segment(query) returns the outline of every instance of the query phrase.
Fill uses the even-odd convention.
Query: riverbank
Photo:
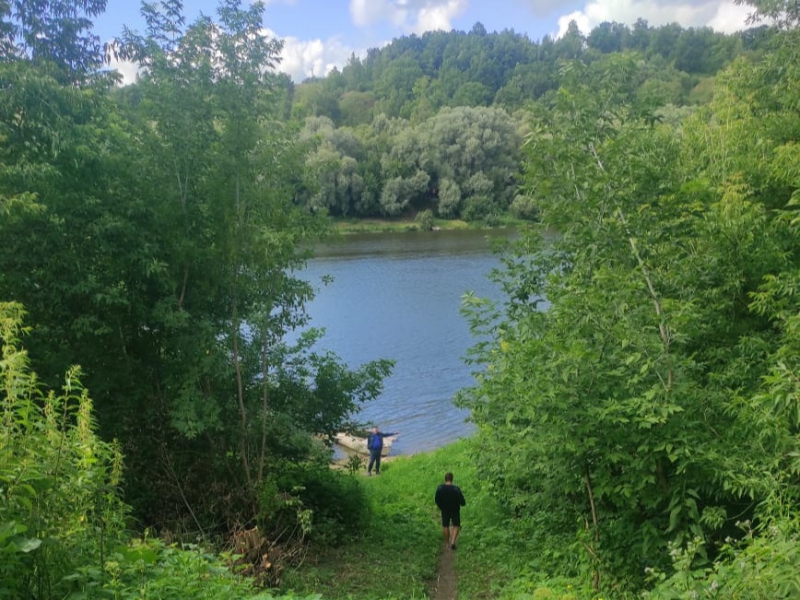
[[[413,219],[404,218],[394,219],[341,219],[333,219],[335,229],[341,234],[366,233],[411,232],[426,230],[421,223]],[[508,216],[499,217],[496,225],[490,227],[484,222],[468,222],[460,220],[433,219],[434,230],[441,230],[445,231],[471,229],[516,228],[522,226],[527,222]]]
[[[592,594],[577,595],[578,582],[568,578],[552,579],[539,568],[546,551],[542,545],[543,535],[534,531],[531,525],[514,519],[478,480],[470,448],[471,440],[466,439],[431,452],[408,457],[398,456],[385,464],[380,477],[365,477],[360,473],[354,475],[366,494],[370,509],[369,524],[361,539],[317,552],[309,556],[301,567],[284,576],[284,587],[302,593],[322,592],[326,600],[374,600],[435,598],[439,563],[443,550],[438,512],[433,501],[435,489],[443,481],[444,472],[452,471],[467,500],[467,504],[462,511],[462,531],[453,562],[459,598],[468,600],[543,597],[563,600],[594,599]]]

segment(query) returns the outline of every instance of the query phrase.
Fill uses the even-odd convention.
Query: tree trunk
[[[268,316],[265,320],[261,353],[262,387],[262,413],[260,453],[258,466],[257,481],[260,484],[263,480],[264,469],[266,457],[267,427],[267,421],[269,406],[268,360],[269,335]]]
[[[234,252],[231,266],[233,270],[232,291],[232,349],[237,385],[237,398],[240,415],[240,434],[239,447],[248,490],[252,491],[253,485],[248,456],[247,412],[244,399],[243,380],[239,348],[239,337],[241,325],[239,321],[237,300],[238,288],[238,247],[240,231],[239,213],[240,209],[240,181],[239,174],[237,171],[236,178],[235,204],[236,212],[236,218],[234,236]]]

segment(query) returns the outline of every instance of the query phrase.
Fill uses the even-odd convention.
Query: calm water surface
[[[321,288],[317,298],[308,305],[312,326],[325,328],[326,334],[319,346],[337,353],[351,368],[377,358],[390,358],[397,361],[393,373],[385,382],[384,391],[378,399],[364,405],[357,419],[375,423],[384,431],[400,431],[401,436],[393,447],[393,453],[411,453],[435,448],[469,434],[473,427],[466,421],[467,413],[454,407],[451,401],[458,390],[473,383],[469,367],[463,361],[467,349],[475,343],[465,319],[460,313],[461,298],[467,290],[480,296],[498,299],[499,288],[486,277],[500,262],[492,252],[487,237],[506,237],[509,231],[469,231],[349,235],[339,244],[319,248],[315,259],[310,262],[303,276]],[[323,287],[322,277],[333,276],[333,282]]]

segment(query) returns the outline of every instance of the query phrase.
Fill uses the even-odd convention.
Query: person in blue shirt
[[[465,498],[459,487],[453,484],[453,474],[449,472],[445,474],[445,482],[437,487],[435,498],[435,503],[441,512],[443,533],[445,544],[449,546],[452,550],[456,550],[456,542],[460,529],[461,524],[460,517],[460,508],[466,504]]]
[[[380,432],[376,425],[368,436],[367,441],[367,447],[370,454],[370,458],[367,469],[367,474],[369,477],[372,473],[373,465],[375,466],[376,475],[380,475],[381,452],[384,444],[383,439],[390,436],[398,435],[398,432],[388,433]]]

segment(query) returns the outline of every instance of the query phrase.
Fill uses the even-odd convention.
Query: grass
[[[344,234],[362,233],[409,232],[422,230],[420,224],[412,219],[340,219],[334,219],[334,225],[337,231]],[[461,220],[434,219],[434,227],[444,230],[483,229],[488,228],[484,221],[468,222]],[[498,227],[518,227],[525,222],[506,215],[498,218]]]
[[[381,476],[369,478],[357,475],[369,498],[371,513],[368,528],[361,540],[325,550],[309,558],[299,570],[285,575],[284,586],[305,593],[315,591],[322,593],[326,600],[374,600],[426,598],[429,584],[436,574],[441,533],[437,520],[437,510],[433,502],[434,491],[444,474],[445,451],[409,458],[399,458],[384,464]]]
[[[334,219],[334,223],[337,230],[341,233],[347,234],[352,233],[371,233],[402,232],[421,231],[422,229],[419,223],[412,219],[400,218],[402,219]],[[443,230],[466,229],[471,226],[467,222],[458,220],[450,220],[436,219],[435,226]]]
[[[578,582],[566,578],[554,579],[541,572],[543,547],[548,534],[513,519],[500,503],[478,479],[470,452],[470,440],[463,440],[433,452],[406,458],[401,457],[384,464],[382,476],[368,478],[356,474],[367,495],[371,506],[370,524],[360,540],[324,550],[308,558],[301,568],[284,576],[284,587],[302,593],[318,592],[327,600],[376,600],[428,598],[427,592],[436,575],[439,552],[442,548],[438,511],[433,502],[435,489],[443,481],[444,472],[452,471],[468,502],[462,510],[462,527],[455,564],[458,581],[458,597],[463,600],[506,599],[547,597],[557,600],[593,599],[593,595],[574,595],[573,589],[580,587]]]

